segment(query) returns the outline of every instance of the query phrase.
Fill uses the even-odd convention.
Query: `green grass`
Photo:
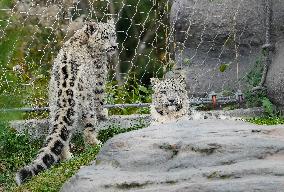
[[[0,186],[8,191],[12,187],[15,185],[14,178],[14,173],[18,168],[31,161],[34,157],[39,149],[41,145],[42,141],[37,140],[31,141],[27,134],[23,134],[21,135],[17,134],[15,130],[9,128],[7,122],[3,121],[0,121]]]
[[[59,191],[64,182],[76,173],[81,166],[87,165],[95,159],[99,150],[99,146],[93,147],[86,147],[84,144],[83,139],[81,134],[74,135],[71,141],[73,145],[71,151],[75,157],[69,161],[63,162],[55,165],[50,169],[34,177],[28,182],[21,186],[17,187],[14,179],[16,171],[23,166],[31,162],[36,155],[44,140],[31,140],[28,134],[19,134],[13,129],[9,128],[8,121],[23,118],[23,113],[2,113],[0,116],[0,185],[0,191],[13,191],[17,192],[22,191]],[[128,128],[111,127],[108,129],[100,131],[98,137],[103,143],[115,135],[126,132],[139,129],[144,127],[144,125],[135,125],[134,127]]]
[[[255,124],[262,125],[271,125],[284,124],[284,117],[254,117],[256,118],[247,119],[247,121]]]
[[[22,120],[25,114],[24,114],[21,112],[0,112],[0,122],[2,125],[3,126],[3,124],[7,124],[8,121],[15,120]],[[0,127],[0,129],[4,129],[2,128],[4,127]]]
[[[59,191],[65,181],[66,181],[78,171],[82,165],[87,165],[94,160],[99,150],[99,147],[94,147],[92,148],[88,148],[85,152],[69,161],[63,162],[54,166],[50,169],[46,171],[41,173],[33,178],[31,181],[25,184],[18,187],[13,188],[11,191],[18,192],[28,191],[39,192],[55,192]]]
[[[146,126],[142,124],[138,125],[134,125],[133,127],[127,128],[111,127],[107,128],[109,129],[101,130],[98,135],[98,139],[103,143],[104,143],[109,139],[118,134],[128,132],[135,130],[141,129],[142,128]]]

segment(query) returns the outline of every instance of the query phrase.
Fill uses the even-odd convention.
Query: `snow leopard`
[[[235,117],[231,115],[227,112],[221,110],[215,111],[198,111],[192,106],[188,97],[188,93],[186,89],[186,85],[184,76],[180,74],[168,74],[165,79],[161,80],[154,78],[151,79],[151,83],[153,87],[152,103],[150,107],[151,115],[152,120],[151,125],[155,125],[173,122],[180,120],[196,120],[209,119],[232,120],[238,120],[243,121],[242,117]]]
[[[186,85],[184,77],[180,77],[178,78],[168,78],[161,80],[157,78],[152,78],[151,83],[153,87],[152,103],[150,107],[152,119],[153,120],[151,124],[153,125],[166,123],[178,120],[179,119],[188,119],[190,115],[190,107],[188,95],[186,88]]]
[[[20,169],[16,175],[16,181],[18,185],[23,183],[35,175],[49,168],[54,164],[72,157],[69,148],[69,142],[72,134],[77,127],[79,120],[83,125],[85,130],[84,132],[88,143],[93,144],[100,143],[96,138],[95,128],[98,122],[105,119],[107,115],[103,107],[105,94],[105,83],[107,79],[108,65],[110,58],[115,52],[117,48],[115,25],[113,20],[106,22],[95,22],[89,21],[84,24],[83,28],[77,30],[73,36],[69,40],[64,43],[53,64],[49,86],[50,129],[44,145],[32,163]]]

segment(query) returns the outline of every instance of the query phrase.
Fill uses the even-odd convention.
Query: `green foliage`
[[[75,156],[80,154],[84,152],[85,151],[87,146],[86,146],[84,142],[83,135],[80,133],[76,133],[72,135],[71,144],[71,148],[70,146],[71,154],[72,152]]]
[[[229,68],[230,64],[223,64],[219,66],[219,71],[223,73],[224,72]]]
[[[144,1],[130,0],[120,0],[113,4],[114,12],[119,14],[121,19],[118,20],[117,24],[118,38],[120,58],[120,72],[123,73],[135,72],[139,80],[147,85],[151,77],[156,76],[162,76],[164,65],[167,64],[169,57],[166,49],[168,38],[167,36],[170,28],[169,25],[168,13],[170,9],[169,5],[169,1],[165,0],[154,1],[148,0]],[[99,20],[107,20],[104,16],[105,10],[108,10],[109,4],[107,1],[93,1],[93,6],[96,10],[95,18]]]
[[[0,108],[12,108],[16,107],[33,106],[39,107],[43,106],[47,106],[47,88],[49,77],[49,72],[53,59],[56,55],[62,43],[64,35],[61,30],[60,22],[53,25],[53,28],[46,27],[40,24],[35,17],[26,18],[16,12],[10,15],[3,11],[0,14],[0,29],[4,31],[0,44],[0,65],[1,69],[0,78]],[[128,0],[123,3],[113,3],[114,11],[120,13],[121,18],[117,23],[117,31],[126,31],[123,33],[118,33],[118,40],[120,47],[120,67],[119,72],[126,73],[125,79],[131,79],[124,82],[126,87],[122,88],[115,82],[110,83],[110,87],[116,89],[110,93],[111,96],[115,92],[126,99],[121,103],[145,101],[150,101],[149,97],[145,98],[150,90],[148,87],[151,77],[161,77],[168,62],[168,53],[165,48],[167,45],[167,36],[169,25],[167,15],[170,8],[167,0],[151,1],[146,1]],[[96,10],[96,14],[93,14],[95,20],[106,20],[105,14],[109,4],[104,1],[93,1],[93,6]],[[111,110],[115,114],[128,114],[136,112],[141,113],[147,113],[149,109],[137,109],[136,108]],[[3,0],[0,4],[2,8],[12,8],[14,1]],[[140,83],[130,87],[130,82],[133,82],[132,75],[136,74],[135,81]],[[38,115],[30,113],[25,118],[31,118],[38,117]],[[113,96],[113,103],[118,103],[118,96]],[[19,67],[19,71],[12,71],[15,66]],[[8,17],[10,21],[9,26],[7,22]],[[130,91],[127,93],[120,93],[123,91]],[[42,114],[41,117],[46,117],[46,114]],[[124,4],[131,5],[133,6],[124,6]],[[76,17],[80,15],[78,11]],[[139,96],[144,97],[139,100]],[[139,10],[139,15],[136,11]]]
[[[263,107],[265,111],[265,115],[272,116],[274,116],[276,112],[275,107],[268,98],[267,95],[266,91],[262,90],[260,90],[256,92],[252,92],[251,90],[247,90],[246,92],[245,90],[245,95],[246,103],[247,107],[252,107],[261,106]],[[260,57],[256,60],[255,64],[251,71],[250,71],[246,77],[246,79],[250,87],[254,87],[258,86],[261,80],[262,76],[263,67],[264,55],[266,53],[262,53]]]
[[[1,7],[6,8],[12,7],[13,3],[14,5],[14,0],[1,0],[0,3]]]
[[[248,74],[246,77],[246,80],[250,87],[254,87],[258,86],[261,80],[263,68],[263,56],[261,56],[256,60],[255,64],[252,69]],[[244,94],[245,96],[247,108],[248,107],[262,106],[262,99],[266,97],[266,93],[263,91],[259,91],[255,93],[254,94],[251,90],[247,90]]]
[[[99,150],[99,147],[89,147],[85,148],[83,142],[81,134],[76,134],[72,139],[72,145],[75,145],[72,152],[74,152],[75,157],[69,161],[64,162],[55,165],[47,171],[43,172],[36,176],[32,178],[32,180],[23,185],[19,187],[15,187],[15,184],[11,177],[16,173],[10,172],[10,176],[4,183],[10,184],[11,191],[19,192],[22,191],[59,191],[65,181],[75,174],[81,166],[87,165],[95,159],[95,157]],[[130,128],[111,127],[105,130],[101,130],[99,133],[98,139],[104,143],[110,138],[120,133],[128,132],[134,130],[140,129],[145,126],[141,124],[142,125],[137,125]],[[15,168],[12,170],[16,170]]]
[[[106,90],[107,94],[107,103],[110,104],[115,104],[136,103],[150,103],[151,101],[152,89],[148,88],[143,85],[139,84],[135,74],[132,74],[128,79],[122,86],[118,85],[116,81],[113,81],[107,84]],[[135,113],[142,114],[149,113],[149,108],[144,108],[131,107],[127,108],[115,108],[109,109],[109,115],[127,115]]]
[[[254,107],[259,106],[263,107],[264,111],[264,117],[256,118],[254,118],[248,121],[258,124],[269,124],[267,125],[274,124],[281,124],[282,120],[282,119],[278,117],[278,113],[276,109],[276,107],[269,99],[265,90],[259,90],[256,92],[252,92],[251,90],[247,90],[245,93],[245,98],[247,107]],[[248,84],[252,87],[254,87],[258,86],[260,82],[262,77],[263,65],[264,57],[266,53],[262,52],[261,56],[258,58],[253,68],[247,76],[247,80]]]
[[[284,118],[282,117],[269,117],[265,116],[267,117],[263,116],[265,117],[257,117],[249,119],[247,119],[247,121],[255,124],[262,125],[271,125],[284,124]]]
[[[266,93],[265,91],[261,91],[257,92],[254,93],[249,90],[245,91],[244,93],[246,105],[248,107],[261,107],[262,105],[262,100],[267,97]]]
[[[15,117],[22,116],[22,114],[18,114],[7,113],[5,114],[1,113],[0,126],[0,185],[0,189],[3,188],[8,191],[13,187],[15,187],[16,184],[14,180],[15,176],[15,172],[20,168],[26,164],[30,163],[35,156],[42,145],[44,139],[31,140],[30,136],[26,133],[27,134],[19,134],[13,129],[8,127],[7,120],[15,119]],[[82,140],[79,135],[75,135],[71,142],[73,147],[72,152],[76,155],[85,151],[84,145],[82,144]]]
[[[3,188],[8,191],[26,191],[24,190],[33,191],[58,191],[64,182],[74,174],[82,165],[86,165],[94,159],[100,147],[91,148],[85,145],[83,139],[82,134],[74,134],[71,140],[71,151],[75,156],[72,160],[55,165],[49,170],[40,174],[32,179],[31,181],[20,187],[16,187],[16,184],[14,180],[15,172],[21,167],[31,162],[36,155],[43,142],[43,139],[36,140],[32,140],[28,134],[19,134],[13,129],[9,128],[6,120],[11,118],[1,118],[0,125],[0,189]],[[104,144],[107,140],[117,134],[139,129],[144,127],[143,123],[129,128],[110,127],[109,129],[101,130],[98,137]],[[13,118],[13,114],[9,115]]]
[[[7,122],[13,120],[19,120],[23,119],[24,115],[23,113],[19,112],[0,112],[0,123],[3,122]]]
[[[111,138],[115,135],[122,133],[129,132],[135,130],[142,129],[140,128],[146,127],[142,124],[138,125],[136,125],[132,127],[128,128],[113,127],[109,127],[108,129],[102,130],[99,131],[98,138],[101,142],[105,143],[107,140]]]
[[[41,145],[42,141],[38,140],[30,141],[28,134],[17,134],[15,130],[8,128],[7,123],[1,121],[0,124],[0,163],[0,182],[6,185],[2,186],[8,189],[15,185],[14,178],[15,177],[14,172],[22,166],[31,161],[34,157],[38,151]]]
[[[263,68],[263,58],[264,60],[263,56],[261,56],[256,60],[255,64],[252,69],[248,74],[246,77],[246,79],[249,85],[252,85],[250,86],[254,87],[258,86],[261,80]]]
[[[276,108],[267,97],[264,97],[262,100],[262,106],[266,115],[271,117],[275,116],[276,112]]]
[[[1,52],[0,57],[0,66],[3,71],[0,75],[0,108],[8,108],[28,106],[36,106],[38,107],[47,105],[47,88],[49,77],[49,71],[53,57],[52,51],[56,52],[53,48],[59,46],[47,42],[53,42],[49,39],[56,39],[56,37],[51,37],[51,30],[43,27],[39,30],[28,25],[24,27],[16,24],[13,25],[15,26],[5,29],[6,35],[3,41],[0,42],[0,48]],[[14,71],[13,69],[16,65],[19,69],[19,71]],[[25,55],[27,48],[29,51],[27,55]],[[48,51],[39,51],[44,49],[48,49]],[[28,49],[28,46],[33,47]],[[29,44],[26,42],[32,42]]]
[[[1,33],[0,50],[1,50],[0,59],[0,66],[1,70],[0,75],[0,108],[10,108],[28,106],[36,106],[38,107],[47,105],[47,86],[49,78],[49,71],[53,57],[57,54],[64,36],[61,32],[42,26],[35,18],[31,17],[27,19],[15,11],[11,14],[5,11],[0,11],[0,30],[4,32]],[[8,0],[2,0],[0,3],[1,8],[12,8],[14,5],[14,1]]]
[[[55,192],[59,191],[65,181],[66,181],[78,171],[81,167],[82,166],[87,165],[94,160],[99,150],[99,146],[91,148],[87,148],[86,151],[70,160],[53,166],[52,168],[46,171],[41,173],[33,178],[30,182],[25,183],[25,184],[15,188],[11,191],[18,192],[28,191],[39,192]]]

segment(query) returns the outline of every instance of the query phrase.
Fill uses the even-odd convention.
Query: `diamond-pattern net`
[[[199,41],[188,57],[181,57],[184,53],[187,40],[195,34],[191,34],[191,24],[183,31],[184,39],[175,44],[175,33],[176,22],[170,23],[171,0],[109,0],[105,1],[91,0],[63,0],[59,1],[49,0],[2,0],[0,4],[0,71],[0,91],[1,97],[0,108],[29,107],[44,107],[48,105],[47,88],[50,76],[49,71],[55,58],[63,43],[73,34],[75,30],[80,28],[85,20],[105,21],[110,18],[114,18],[116,22],[119,48],[116,55],[111,64],[109,73],[108,94],[108,104],[135,103],[151,103],[150,77],[163,77],[176,63],[171,61],[176,57],[184,59],[180,61],[176,58],[176,62],[183,67],[190,67],[190,64],[199,53],[200,48],[206,39],[203,32],[200,36]],[[236,20],[238,16],[238,9],[236,9],[229,34],[222,45],[217,45],[219,34],[213,38],[201,65],[207,62],[207,57],[214,48],[220,48],[220,52],[216,57],[217,62],[214,66],[206,71],[201,71],[199,75],[203,75],[213,69],[224,70],[228,67],[233,69],[238,80],[240,52],[237,38],[241,38],[242,34],[236,31]],[[223,54],[232,54],[234,58],[227,62],[221,60]],[[207,18],[202,25],[204,33],[207,30]],[[226,52],[228,44],[234,47],[230,53]],[[221,12],[219,17],[225,17]],[[212,91],[209,85],[208,92]],[[119,111],[125,114],[129,112]]]

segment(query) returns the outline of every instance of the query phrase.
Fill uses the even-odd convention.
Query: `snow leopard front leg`
[[[85,97],[82,98],[85,105],[83,108],[83,113],[82,117],[85,129],[84,132],[85,143],[92,145],[101,144],[101,143],[97,138],[97,132],[96,128],[100,122],[107,120],[107,111],[104,107],[105,101],[105,87],[107,76],[108,69],[107,66],[108,62],[107,61],[106,55],[101,55],[101,57],[92,60],[92,67],[83,72],[86,73],[82,76],[84,84],[82,87],[85,87],[84,93]]]
[[[91,145],[93,146],[101,143],[97,138],[97,134],[95,128],[98,124],[97,114],[96,111],[94,103],[94,97],[90,92],[90,88],[84,79],[80,79],[79,82],[82,82],[78,84],[79,90],[79,100],[81,101],[80,105],[81,113],[81,121],[83,125],[83,133],[84,141],[86,145]]]
[[[86,109],[83,113],[82,117],[84,128],[83,135],[85,144],[93,146],[96,145],[101,144],[101,143],[97,138],[98,135],[95,128],[96,127],[98,123],[97,122],[97,118],[95,113],[91,111],[89,111],[90,109],[87,111]]]

